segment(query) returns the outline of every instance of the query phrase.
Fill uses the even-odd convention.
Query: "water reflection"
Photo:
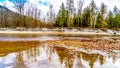
[[[79,51],[70,50],[66,48],[62,47],[60,47],[44,45],[45,46],[35,47],[34,47],[28,50],[23,51],[19,51],[15,53],[11,53],[4,57],[0,57],[0,68],[120,68],[120,53],[111,53],[104,56],[104,55],[88,53],[81,52]]]

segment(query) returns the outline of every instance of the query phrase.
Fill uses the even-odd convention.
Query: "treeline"
[[[64,3],[62,3],[61,7],[58,14],[57,15],[57,16],[54,26],[59,27],[79,27],[83,28],[81,27],[94,28],[108,28],[113,29],[111,28],[118,29],[120,28],[120,13],[119,9],[115,6],[113,10],[111,12],[111,9],[108,13],[107,8],[107,7],[102,1],[101,6],[99,9],[96,5],[94,1],[95,0],[92,0],[90,4],[85,8],[83,8],[84,3],[83,0],[79,0],[78,2],[78,6],[77,7],[79,8],[75,8],[74,5],[74,4],[73,0],[67,0],[67,4],[66,4],[67,6],[64,5]]]
[[[13,1],[16,9],[19,14],[15,13],[10,13],[8,14],[4,11],[2,11],[0,15],[1,15],[0,19],[0,27],[25,27],[29,28],[29,27],[33,28],[40,27],[65,27],[69,28],[73,27],[82,28],[102,28],[119,29],[120,27],[120,10],[115,6],[113,10],[107,11],[107,7],[102,1],[100,8],[98,8],[93,0],[91,2],[87,7],[83,8],[84,4],[83,0],[79,0],[77,3],[77,8],[75,8],[74,4],[74,0],[66,0],[66,4],[62,3],[59,11],[58,14],[55,14],[53,5],[51,4],[50,4],[48,13],[46,15],[44,18],[41,18],[41,10],[36,7],[32,4],[29,4],[27,8],[24,7],[26,0],[15,0]]]

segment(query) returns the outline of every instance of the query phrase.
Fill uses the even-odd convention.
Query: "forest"
[[[54,12],[54,8],[52,4],[49,5],[49,9],[48,13],[45,14],[47,15],[43,17],[45,18],[41,18],[41,10],[31,4],[29,4],[27,8],[24,7],[26,0],[14,0],[15,9],[17,10],[17,13],[10,10],[5,7],[5,5],[0,7],[0,25],[1,29],[3,27],[18,28],[16,27],[33,28],[41,28],[45,27],[50,28],[58,27],[63,28],[63,27],[68,28],[91,28],[89,29],[100,28],[116,29],[120,29],[120,11],[115,5],[113,9],[108,11],[107,6],[102,2],[100,7],[98,8],[93,0],[91,2],[87,7],[83,8],[84,4],[84,2],[83,0],[79,0],[77,3],[77,8],[75,8],[74,4],[74,0],[66,0],[66,4],[62,3],[60,9],[58,13]]]

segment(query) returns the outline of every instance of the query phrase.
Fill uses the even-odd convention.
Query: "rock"
[[[115,33],[111,30],[107,30],[108,33],[113,34]]]

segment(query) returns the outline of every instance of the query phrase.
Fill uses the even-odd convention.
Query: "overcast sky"
[[[45,14],[46,14],[47,11],[48,13],[49,5],[50,4],[52,4],[54,8],[55,13],[57,13],[58,12],[62,2],[66,4],[66,0],[27,0],[27,3],[26,1],[25,6],[29,5],[27,4],[30,3],[36,6],[40,9],[41,9],[42,13]],[[107,9],[110,10],[112,10],[115,5],[120,9],[120,0],[94,0],[98,8],[99,7],[100,7],[102,1],[103,3],[104,1],[105,5],[107,5]],[[0,5],[2,5],[6,4],[6,7],[14,11],[15,11],[13,2],[12,2],[8,0],[0,0]],[[83,0],[84,2],[84,6],[85,8],[88,4],[89,6],[89,3],[92,1],[90,0]],[[74,2],[75,4],[75,8],[77,4],[77,2],[79,0],[73,0],[76,2]]]

